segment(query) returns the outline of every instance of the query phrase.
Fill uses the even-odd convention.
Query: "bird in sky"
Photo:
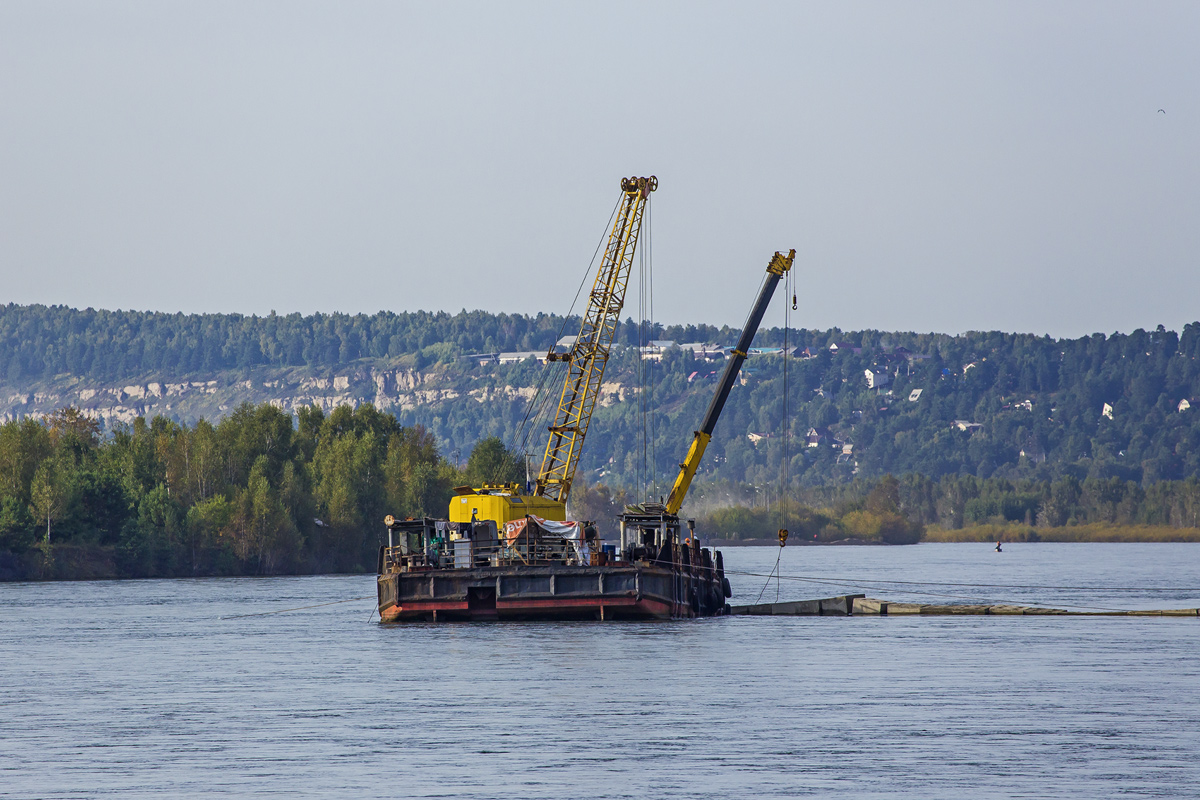
[[[1164,109],[1160,108],[1159,110],[1158,108],[1158,113],[1161,113],[1165,114],[1166,113]]]

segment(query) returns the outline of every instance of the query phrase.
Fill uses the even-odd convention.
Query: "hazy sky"
[[[204,312],[436,310],[566,311],[627,175],[656,174],[661,184],[652,204],[656,318],[665,322],[741,323],[771,252],[796,247],[802,326],[946,331],[1001,329],[1069,336],[1200,320],[1200,3],[736,3],[60,2],[0,0],[0,302]]]

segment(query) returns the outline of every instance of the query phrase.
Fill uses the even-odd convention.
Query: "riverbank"
[[[122,569],[122,560],[115,546],[64,543],[54,545],[47,550],[41,546],[19,555],[0,550],[0,582],[26,581],[107,580],[137,577],[173,578],[178,577],[228,577],[253,574],[291,575],[306,574],[355,574],[336,569],[332,564],[314,564],[308,569],[301,568],[286,572],[250,573],[237,571],[235,563],[226,571],[195,571],[187,564],[166,574],[136,575]],[[1048,542],[1079,543],[1163,542],[1184,543],[1200,543],[1200,529],[1163,526],[1130,526],[1088,525],[1042,528],[1020,525],[997,525],[993,524],[950,530],[934,527],[927,528],[920,543]],[[787,546],[882,546],[884,541],[856,538],[822,541],[789,538]],[[704,539],[704,545],[717,548],[746,547],[778,547],[778,539],[749,538],[745,539]]]
[[[927,527],[918,543],[1034,542],[1091,542],[1096,543],[1149,542],[1200,543],[1200,528],[1178,528],[1167,526],[1138,525],[1126,526],[1098,524],[1042,528],[1017,524],[989,524],[956,529],[945,529],[935,526]],[[792,537],[787,540],[787,546],[885,545],[884,541],[855,538],[817,541]],[[744,539],[706,539],[704,544],[720,548],[748,546],[779,546],[776,538],[748,538]]]
[[[190,563],[174,563],[148,572],[131,569],[127,557],[123,557],[119,547],[114,545],[64,543],[47,546],[40,543],[33,548],[21,554],[0,550],[0,582],[47,581],[81,581],[144,578],[191,578],[363,574],[373,574],[373,565],[347,569],[332,561],[311,560],[293,565],[291,569],[255,570],[233,560],[225,560],[215,569],[206,569]]]
[[[954,530],[943,529],[935,526],[927,528],[922,538],[923,542],[1105,542],[1160,542],[1193,543],[1200,542],[1200,528],[1178,528],[1167,526],[1135,525],[1126,526],[1097,524],[1044,528],[1013,524],[1005,525],[992,524],[975,526]]]
[[[760,547],[779,546],[778,538],[750,538],[748,539],[705,539],[701,542],[707,547],[714,547],[719,549],[729,547]],[[810,540],[791,538],[787,539],[787,546],[877,546],[886,545],[884,541],[851,538],[828,541]]]

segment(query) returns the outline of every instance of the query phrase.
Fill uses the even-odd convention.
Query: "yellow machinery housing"
[[[562,521],[566,516],[564,503],[535,495],[522,495],[518,484],[498,485],[486,485],[477,489],[462,490],[451,500],[448,517],[451,522],[465,523],[480,520],[494,520],[501,528],[506,522],[522,519],[527,515],[534,515],[546,519]]]

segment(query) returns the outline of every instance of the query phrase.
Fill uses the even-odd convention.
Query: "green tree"
[[[525,467],[520,453],[507,450],[499,437],[489,437],[479,441],[471,452],[465,471],[465,479],[470,486],[479,487],[490,484],[525,483]]]
[[[30,513],[27,505],[14,496],[5,496],[0,502],[0,551],[7,551],[20,554],[32,547],[37,540],[36,522]]]
[[[51,543],[52,521],[59,518],[65,504],[65,496],[62,478],[64,471],[57,459],[50,458],[43,461],[34,476],[30,490],[33,507],[39,520],[44,520],[45,524],[44,542],[48,545]]]

